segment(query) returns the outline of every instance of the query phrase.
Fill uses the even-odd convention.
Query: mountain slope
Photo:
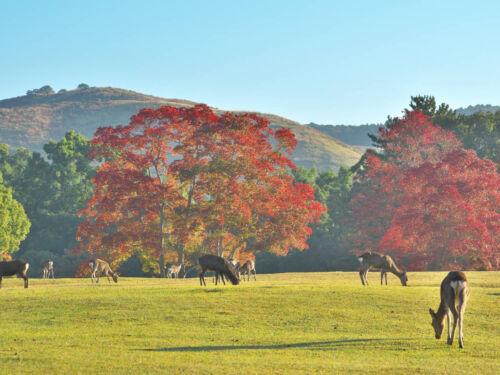
[[[68,130],[75,130],[90,138],[98,127],[128,123],[130,116],[138,112],[141,108],[148,107],[156,108],[163,105],[172,105],[180,107],[188,107],[197,104],[188,100],[166,99],[147,95],[123,89],[93,87],[43,95],[28,95],[0,101],[0,142],[8,144],[12,148],[23,147],[39,151],[49,139],[59,140]],[[273,127],[288,127],[295,133],[298,141],[298,146],[292,158],[297,165],[308,168],[314,166],[321,170],[336,170],[342,165],[349,166],[357,162],[362,155],[352,147],[328,135],[310,127],[275,115],[258,113],[269,120]],[[219,114],[223,110],[213,109]]]

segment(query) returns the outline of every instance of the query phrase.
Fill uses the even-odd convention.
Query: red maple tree
[[[87,250],[118,264],[135,253],[141,257],[151,259],[161,271],[166,260],[186,261],[186,252],[211,252],[228,255],[240,250],[250,252],[267,249],[284,255],[291,247],[302,249],[307,247],[305,242],[310,233],[309,223],[319,218],[324,208],[312,198],[314,193],[310,187],[294,183],[286,169],[295,167],[285,154],[292,152],[297,143],[293,134],[287,129],[273,130],[268,121],[255,115],[226,113],[218,116],[206,105],[198,105],[192,108],[178,108],[167,106],[156,109],[143,109],[125,126],[99,128],[91,142],[95,149],[91,157],[97,160],[105,160],[100,166],[94,179],[95,193],[81,214],[85,219],[78,231],[79,244],[75,251]]]
[[[354,189],[356,194],[351,203],[356,230],[350,238],[355,252],[371,249],[399,256],[411,269],[440,268],[453,264],[468,267],[499,268],[498,255],[499,205],[498,194],[500,185],[494,165],[486,160],[481,160],[471,151],[463,150],[453,134],[433,124],[430,118],[417,111],[412,111],[379,131],[379,142],[383,147],[383,154],[366,154],[364,165]]]

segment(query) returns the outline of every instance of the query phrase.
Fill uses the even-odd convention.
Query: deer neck
[[[391,272],[400,278],[403,276],[404,272],[402,271],[394,264],[394,263],[390,265],[389,270]]]
[[[438,309],[436,313],[436,318],[439,322],[443,322],[446,316],[446,313],[447,309],[444,302],[442,300],[441,302]]]

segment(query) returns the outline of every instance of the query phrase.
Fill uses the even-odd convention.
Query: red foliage
[[[94,196],[88,201],[88,207],[80,212],[85,219],[79,228],[77,251],[85,249],[94,254],[102,254],[118,263],[137,251],[150,253],[154,258],[165,257],[167,252],[177,252],[179,261],[183,261],[186,249],[196,243],[211,246],[213,251],[236,250],[244,244],[247,253],[268,248],[283,255],[292,247],[303,249],[310,232],[309,223],[319,218],[324,208],[313,198],[314,191],[310,187],[294,183],[285,170],[295,165],[282,153],[291,152],[296,145],[295,136],[287,129],[275,131],[269,127],[268,121],[255,115],[226,113],[218,117],[205,104],[190,108],[161,107],[157,110],[147,108],[132,117],[129,125],[123,126],[99,128],[91,142],[96,147],[91,157],[97,160],[106,159],[99,168],[93,182],[96,187]],[[273,148],[270,141],[274,138],[277,147]]]
[[[401,257],[411,269],[437,269],[455,265],[468,268],[480,267],[488,269],[500,267],[500,261],[498,251],[500,243],[500,179],[492,162],[478,158],[473,151],[466,151],[460,148],[460,144],[453,135],[432,124],[431,119],[414,110],[389,128],[380,132],[385,155],[367,155],[365,166],[352,207],[357,229],[352,238],[354,249],[359,250],[369,248]]]

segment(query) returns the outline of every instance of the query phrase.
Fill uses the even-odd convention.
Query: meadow
[[[439,302],[439,285],[446,272],[409,273],[409,287],[402,287],[394,275],[389,275],[389,286],[379,286],[379,273],[369,273],[370,287],[362,287],[357,273],[336,272],[257,275],[258,281],[243,282],[240,286],[215,286],[207,280],[207,288],[200,287],[197,279],[155,279],[121,278],[117,284],[109,284],[103,277],[99,285],[92,285],[89,279],[60,279],[52,280],[30,279],[30,289],[23,289],[21,279],[7,278],[0,292],[1,309],[0,340],[0,374],[193,374],[327,374],[338,373],[389,374],[393,373],[458,374],[487,374],[500,373],[500,336],[498,329],[500,318],[500,272],[467,272],[471,293],[464,321],[465,348],[460,350],[456,341],[453,346],[446,345],[446,336],[436,341],[430,322],[429,307],[437,309]]]

